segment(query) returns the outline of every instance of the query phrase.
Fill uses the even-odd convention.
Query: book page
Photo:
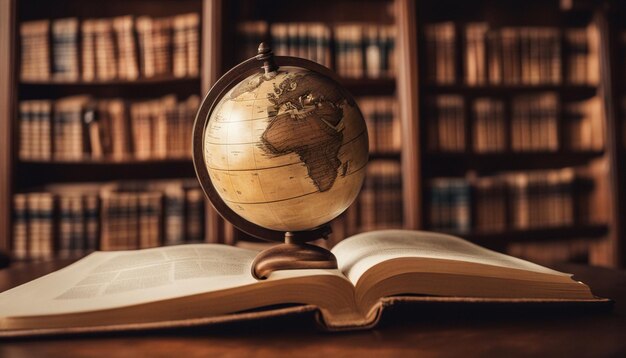
[[[403,230],[381,230],[356,235],[341,242],[332,249],[332,253],[336,256],[340,271],[355,285],[363,274],[370,268],[377,264],[387,260],[406,257],[441,259],[475,263],[500,267],[516,269],[545,274],[564,276],[571,276],[542,266],[523,260],[489,250],[453,236],[431,232]]]
[[[97,252],[63,269],[0,294],[0,317],[42,315],[97,310],[151,302],[257,283],[250,273],[251,265],[257,251],[212,244],[193,244],[131,251]]]

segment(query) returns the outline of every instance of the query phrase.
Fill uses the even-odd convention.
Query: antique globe
[[[330,231],[328,224],[351,205],[361,189],[368,160],[368,137],[364,119],[354,99],[338,82],[333,72],[318,64],[301,58],[274,56],[268,46],[261,44],[257,56],[240,64],[224,75],[207,94],[199,110],[194,127],[193,143],[194,163],[199,180],[212,205],[227,220],[246,233],[267,240],[282,241],[286,237],[288,243],[292,244],[327,236]]]

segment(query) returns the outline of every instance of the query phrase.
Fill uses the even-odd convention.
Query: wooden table
[[[487,356],[491,357],[536,355],[565,357],[570,356],[617,356],[626,357],[626,272],[585,266],[561,265],[554,268],[575,273],[576,278],[589,284],[596,295],[612,298],[615,302],[612,312],[549,311],[543,313],[541,309],[518,310],[478,307],[469,309],[446,305],[434,306],[426,310],[413,306],[398,307],[387,311],[380,325],[374,330],[342,333],[326,333],[316,330],[311,316],[296,316],[208,327],[133,333],[122,333],[94,336],[43,338],[0,341],[0,357],[85,356],[127,356],[131,357],[166,356],[188,357],[225,355],[236,356],[291,356],[295,355],[328,357],[345,356],[464,356]],[[68,263],[59,261],[11,268],[0,271],[0,292],[61,267]]]

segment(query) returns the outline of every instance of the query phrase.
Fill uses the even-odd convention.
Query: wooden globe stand
[[[265,279],[274,271],[283,270],[306,269],[337,269],[337,262],[335,256],[328,250],[324,248],[306,243],[306,242],[322,238],[326,239],[331,232],[329,224],[315,230],[294,232],[285,232],[285,243],[270,248],[263,251],[258,254],[253,262],[251,270],[253,276],[258,279]]]
[[[279,231],[266,228],[247,220],[236,213],[225,203],[216,190],[209,175],[203,154],[204,132],[211,114],[220,98],[243,79],[255,73],[262,73],[267,74],[277,70],[282,66],[296,66],[316,72],[337,83],[340,88],[339,80],[335,73],[324,66],[308,60],[293,57],[281,56],[274,56],[270,48],[264,43],[260,43],[258,50],[258,54],[234,67],[221,77],[213,86],[204,98],[196,115],[192,139],[193,143],[193,161],[196,174],[203,190],[212,205],[221,216],[242,231],[261,239],[283,243],[263,251],[258,254],[253,262],[251,270],[254,277],[258,279],[265,279],[273,272],[279,270],[310,269],[337,269],[336,257],[328,250],[306,242],[322,238],[326,239],[331,232],[331,227],[327,224],[310,230],[290,232]]]

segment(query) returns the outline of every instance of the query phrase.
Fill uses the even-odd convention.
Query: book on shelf
[[[471,23],[466,25],[465,30],[465,82],[469,85],[484,85],[487,81],[487,37],[488,25],[485,23]]]
[[[135,42],[134,27],[135,22],[133,17],[129,15],[112,18],[112,25],[117,46],[117,74],[119,79],[124,80],[136,80],[139,76],[139,72]]]
[[[132,81],[140,77],[147,78],[172,76],[177,78],[198,76],[200,52],[199,43],[199,13],[188,13],[166,17],[157,18],[127,15],[109,18],[93,18],[81,20],[70,18],[24,22],[20,24],[21,46],[21,80],[26,82],[33,81],[45,81],[76,82],[80,79],[85,82],[123,80]]]
[[[25,158],[40,160],[50,160],[52,155],[51,138],[51,111],[51,101],[47,100],[31,100],[19,102],[19,141],[18,158]]]
[[[567,62],[566,66],[567,70],[567,79],[569,84],[577,84],[598,85],[600,81],[600,59],[599,55],[600,51],[599,36],[597,27],[593,24],[583,28],[572,28],[566,29],[564,34],[566,50],[568,54]]]
[[[167,95],[158,99],[127,102],[121,99],[96,99],[85,95],[62,98],[54,101],[46,100],[29,100],[20,102],[19,126],[20,130],[19,151],[19,159],[44,161],[57,160],[71,160],[78,161],[87,159],[100,160],[106,159],[123,160],[132,158],[145,159],[190,158],[190,135],[194,118],[199,102],[199,97],[193,95],[182,101],[177,100],[175,95]]]
[[[507,230],[523,230],[556,227],[569,227],[575,224],[583,225],[592,221],[589,213],[583,209],[588,206],[589,196],[594,186],[593,179],[582,170],[574,168],[563,169],[505,173],[491,176],[460,178],[433,178],[429,184],[429,227],[433,229],[461,233],[473,231],[480,232],[503,232]]]
[[[457,28],[454,22],[427,23],[424,27],[426,69],[427,82],[440,85],[458,84],[457,57],[460,54],[465,83],[470,86],[497,85],[558,85],[563,83],[575,85],[597,85],[599,81],[599,37],[597,27],[593,24],[583,27],[561,29],[554,27],[529,26],[493,28],[486,22],[470,22],[458,30],[464,33],[457,35]],[[456,51],[458,38],[462,38],[463,52],[457,55]]]
[[[334,66],[335,71],[342,77],[349,78],[394,78],[396,70],[395,47],[396,30],[394,26],[390,25],[351,23],[338,24],[332,27],[322,23],[308,22],[293,22],[289,23],[272,23],[269,27],[269,32],[275,54],[281,56],[294,56],[308,59],[330,68]],[[267,35],[267,23],[261,21],[241,22],[238,26],[238,32],[244,43],[257,43]],[[238,56],[242,59],[256,55],[248,50]],[[253,50],[258,45],[252,45]]]
[[[33,260],[75,257],[97,250],[125,250],[204,241],[204,200],[202,192],[195,181],[185,180],[166,181],[98,183],[88,184],[58,184],[45,187],[45,191],[14,194],[13,255],[17,260]]]
[[[95,58],[96,54],[95,47],[96,49],[95,38],[95,20],[91,19],[86,19],[81,22],[81,76],[83,81],[88,82],[94,81],[96,78],[96,60]],[[124,44],[120,44],[120,46],[124,46]]]
[[[331,43],[331,30],[327,25],[320,23],[307,23],[294,22],[290,23],[272,23],[269,27],[269,32],[272,41],[274,54],[281,56],[291,56],[305,58],[330,68],[332,65],[331,53],[330,49]],[[251,45],[254,50],[259,44],[253,45],[252,41],[264,38],[267,31],[267,23],[253,22],[243,26],[249,26],[244,37]]]
[[[12,249],[14,258],[18,260],[23,260],[27,259],[29,255],[28,250],[28,243],[29,239],[28,234],[28,213],[27,196],[24,194],[14,194],[13,199],[13,242]]]
[[[454,22],[442,22],[438,23],[426,24],[424,30],[424,34],[427,60],[426,58],[426,70],[427,81],[431,83],[444,84],[451,84],[456,83],[457,79],[456,68],[456,32]]]
[[[600,151],[604,149],[604,141],[606,129],[604,120],[605,116],[601,99],[597,96],[587,100],[575,102],[565,102],[562,107],[565,130],[564,132],[566,148],[573,151]]]
[[[247,21],[239,22],[236,27],[237,35],[237,39],[239,44],[236,49],[237,53],[236,58],[239,62],[253,57],[258,54],[258,47],[260,43],[268,40],[268,22],[260,20],[258,21]],[[287,53],[282,46],[282,41],[284,36],[278,34],[282,29],[282,24],[273,24],[272,29],[273,50],[275,54],[285,55]]]
[[[474,118],[473,125],[473,149],[475,153],[481,153],[504,152],[507,148],[507,141],[505,119],[505,111],[504,102],[498,99],[490,98],[476,98],[473,102],[473,114]]]
[[[13,254],[16,259],[23,260],[27,259],[38,260],[52,259],[54,252],[53,234],[54,226],[53,222],[54,204],[54,198],[50,193],[40,192],[35,192],[26,194],[20,193],[14,195],[13,200],[14,205],[13,212]]]
[[[402,181],[401,165],[399,161],[393,160],[375,160],[368,164],[366,178],[363,187],[357,201],[356,207],[358,216],[356,226],[361,230],[371,230],[375,228],[395,228],[402,227],[403,221],[403,204]]]
[[[335,69],[340,76],[347,78],[394,78],[396,70],[395,48],[396,36],[396,28],[392,25],[360,24],[339,24],[334,27],[335,57]]]
[[[95,56],[95,68],[96,80],[107,81],[118,78],[118,69],[116,61],[115,42],[113,31],[113,24],[112,19],[99,19],[93,20],[94,42]]]
[[[400,152],[402,147],[401,140],[401,124],[398,111],[397,100],[393,97],[364,97],[357,100],[368,129],[369,147],[370,152],[374,153],[379,152]]]
[[[571,101],[561,101],[556,92],[542,92],[510,96],[510,102],[497,98],[483,97],[473,98],[470,105],[472,109],[471,113],[472,149],[474,153],[541,152],[556,152],[562,148],[572,152],[591,151],[600,151],[604,149],[605,128],[604,121],[605,116],[600,97],[596,96],[585,100]],[[426,117],[428,150],[432,152],[464,152],[466,147],[465,140],[465,127],[468,121],[465,117],[465,101],[461,95],[439,95],[426,99]],[[511,107],[510,133],[507,133],[507,105]],[[559,125],[559,110],[563,110],[563,120]],[[564,126],[560,135],[559,126]]]
[[[426,119],[428,134],[427,132],[428,139],[427,144],[429,151],[452,152],[461,152],[465,151],[465,128],[466,124],[465,113],[465,102],[463,97],[459,95],[441,95],[427,98],[426,103]]]
[[[0,336],[18,336],[75,333],[201,325],[315,311],[318,323],[327,330],[342,330],[370,328],[377,324],[385,307],[400,303],[439,302],[458,303],[493,302],[521,305],[526,303],[549,305],[569,304],[581,308],[610,307],[610,301],[596,297],[588,286],[572,279],[570,274],[560,272],[526,261],[485,249],[453,236],[427,232],[395,230],[386,230],[360,234],[346,239],[331,250],[338,260],[338,269],[285,270],[273,272],[267,280],[254,280],[250,268],[257,251],[216,244],[202,244],[156,248],[126,252],[97,252],[63,269],[0,294]],[[287,303],[296,305],[275,307]]]
[[[537,94],[515,96],[512,100],[511,141],[511,150],[522,152],[529,151],[557,151],[559,147],[559,142],[557,126],[558,118],[558,98],[556,93],[549,92]]]
[[[50,30],[50,20],[38,20],[36,21],[21,22],[20,26],[21,46],[21,57],[20,78],[24,81],[46,81],[51,78],[50,63],[50,42],[49,38]]]
[[[470,231],[471,227],[470,188],[470,184],[462,178],[435,178],[430,180],[429,187],[429,199],[430,203],[429,208],[429,227],[438,230],[462,233]]]
[[[55,80],[66,81],[77,81],[79,77],[78,44],[78,33],[79,27],[77,18],[68,18],[64,19],[57,19],[52,22],[52,44],[53,54],[52,75]]]
[[[508,226],[507,209],[507,186],[505,181],[498,176],[488,176],[484,177],[478,177],[471,181],[471,187],[473,194],[470,198],[474,199],[473,209],[475,210],[474,219],[475,217],[474,228],[477,232],[482,232],[486,233],[493,232],[504,232]]]
[[[66,160],[79,160],[83,158],[84,148],[83,121],[82,112],[89,100],[89,96],[85,95],[80,95],[65,98],[55,101],[53,108],[52,141],[52,158]]]

